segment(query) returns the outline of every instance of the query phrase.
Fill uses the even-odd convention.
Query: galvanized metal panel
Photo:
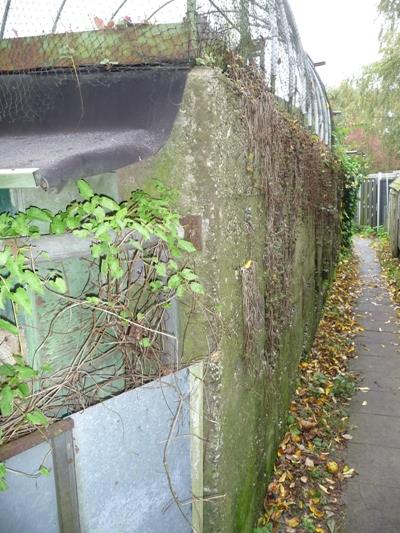
[[[107,533],[111,532],[126,533],[187,533],[191,532],[191,444],[189,418],[189,370],[186,369],[139,388],[122,394],[74,415],[74,440],[76,473],[82,533]],[[177,506],[176,499],[181,502],[181,508]]]
[[[8,490],[0,494],[0,533],[59,533],[56,491],[52,456],[50,452],[50,443],[44,442],[6,461],[6,466],[21,473],[9,472],[7,476]],[[37,478],[32,478],[22,474],[21,472],[33,474],[43,462],[51,470],[48,477],[41,476]]]

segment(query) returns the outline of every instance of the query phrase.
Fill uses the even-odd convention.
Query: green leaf
[[[15,376],[16,372],[14,365],[7,364],[3,364],[1,365],[0,366],[0,376],[5,376],[10,377]]]
[[[106,209],[110,211],[115,211],[119,210],[119,204],[115,201],[112,199],[105,196],[102,196],[101,198],[100,205]]]
[[[48,426],[49,422],[47,418],[42,412],[38,410],[35,410],[25,415],[26,420],[32,424],[32,425],[47,426]]]
[[[7,262],[11,255],[11,251],[9,247],[7,245],[0,253],[0,266],[4,266]]]
[[[27,289],[21,288],[23,287],[18,287],[15,292],[11,292],[10,296],[13,301],[18,305],[25,311],[28,313],[32,313],[32,303],[30,298],[26,290]]]
[[[83,212],[87,214],[91,214],[93,213],[95,209],[95,205],[93,203],[89,202],[86,202],[82,204],[82,208]]]
[[[80,194],[84,199],[89,200],[94,196],[94,193],[91,187],[85,180],[81,179],[77,181],[78,188]]]
[[[128,214],[128,210],[126,207],[122,207],[124,208],[119,209],[115,215],[115,218],[120,221],[124,219],[127,215]]]
[[[14,396],[12,389],[9,385],[5,385],[0,391],[0,410],[2,417],[6,417],[10,416],[13,412],[13,408]]]
[[[50,470],[46,467],[47,466],[41,465],[38,470],[40,474],[46,477],[50,475]]]
[[[99,297],[95,296],[86,296],[86,301],[93,304],[101,304],[102,302],[102,301]]]
[[[25,283],[27,283],[32,290],[39,294],[43,294],[44,291],[43,287],[43,283],[42,281],[37,274],[30,270],[24,270],[20,280],[24,282]]]
[[[1,462],[0,463],[0,478],[5,477],[6,473],[6,467],[5,463]]]
[[[157,280],[150,282],[149,285],[150,289],[154,292],[156,292],[160,290],[162,286],[162,285],[161,281]]]
[[[183,250],[189,253],[192,253],[196,251],[196,249],[192,243],[188,241],[181,239],[178,242],[178,247]]]
[[[96,218],[96,220],[100,223],[104,221],[106,214],[103,208],[99,206],[98,206],[94,209],[93,214]]]
[[[156,267],[156,272],[159,276],[163,277],[166,276],[167,270],[166,272],[166,267],[165,263],[158,263]]]
[[[168,263],[168,267],[172,270],[178,270],[178,266],[176,262],[174,260],[170,259]]]
[[[72,232],[74,236],[76,236],[80,238],[85,238],[89,235],[89,231],[86,229],[77,229]]]
[[[136,222],[133,222],[131,225],[133,229],[136,229],[138,233],[144,237],[144,239],[149,239],[151,235],[150,231],[148,230],[146,226],[143,225]]]
[[[18,335],[18,329],[16,325],[8,321],[1,318],[0,319],[0,329],[2,329],[14,335]]]
[[[23,398],[25,398],[29,396],[30,392],[29,386],[25,383],[20,383],[17,388]]]
[[[151,342],[149,338],[145,337],[139,341],[139,345],[143,348],[147,348],[151,346]]]
[[[26,379],[31,379],[37,376],[37,372],[32,368],[28,366],[22,365],[15,365],[15,369],[18,373],[21,379],[25,380]]]
[[[50,232],[54,234],[59,235],[64,234],[66,229],[66,224],[64,220],[59,216],[56,216],[52,221],[50,225]]]
[[[47,282],[48,288],[52,290],[61,294],[65,294],[67,291],[67,286],[65,280],[61,277],[59,276]]]
[[[42,221],[46,222],[50,222],[53,218],[51,212],[47,210],[36,207],[29,207],[26,211],[25,213],[29,219]]]
[[[118,279],[122,277],[125,271],[121,268],[120,263],[117,257],[110,257],[108,261],[108,265],[110,274],[113,278]]]
[[[197,294],[204,294],[204,290],[203,286],[199,283],[195,282],[191,283],[190,282],[190,287],[191,291]]]
[[[182,282],[180,276],[177,274],[175,274],[171,276],[168,281],[168,288],[173,289],[175,289],[180,286]]]
[[[3,492],[7,490],[8,488],[8,487],[7,483],[4,478],[0,478],[0,492]]]
[[[184,295],[186,291],[186,289],[184,285],[180,285],[177,289],[176,291],[176,295],[178,298],[182,298]]]
[[[193,271],[187,268],[184,268],[181,272],[182,277],[188,281],[193,281],[197,279],[198,279],[198,277],[197,275],[193,273]]]
[[[96,259],[107,254],[109,250],[109,246],[105,243],[96,243],[91,246],[91,251],[92,257]]]
[[[68,216],[65,220],[66,225],[69,230],[74,230],[79,227],[81,220],[79,216],[77,215],[73,216]]]

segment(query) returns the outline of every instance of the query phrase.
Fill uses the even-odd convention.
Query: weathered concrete
[[[349,481],[345,494],[346,510],[346,533],[398,533],[400,529],[400,356],[399,348],[400,338],[400,327],[395,307],[381,278],[381,271],[375,250],[371,248],[369,240],[357,238],[354,243],[360,259],[360,265],[363,288],[356,306],[357,319],[365,330],[356,337],[357,358],[352,361],[351,369],[360,373],[362,380],[361,387],[369,387],[369,391],[359,391],[352,400],[350,421],[353,439],[349,444],[347,461],[359,474]]]
[[[251,532],[265,493],[265,484],[272,470],[276,449],[284,428],[287,410],[296,379],[296,370],[300,355],[310,347],[334,260],[336,238],[334,226],[318,228],[311,212],[298,223],[292,269],[291,301],[293,309],[292,318],[281,339],[281,347],[275,372],[269,374],[265,354],[265,328],[258,333],[251,358],[244,355],[243,296],[241,269],[250,258],[256,266],[256,286],[254,290],[264,302],[267,273],[264,268],[265,239],[275,237],[266,235],[265,199],[258,178],[247,170],[246,158],[247,148],[246,129],[241,119],[240,102],[231,82],[215,69],[196,68],[189,75],[180,111],[168,142],[155,157],[125,168],[118,172],[121,197],[126,197],[135,186],[149,189],[152,178],[157,178],[180,192],[179,208],[183,215],[200,215],[202,222],[202,249],[195,257],[195,267],[205,288],[207,297],[202,304],[189,309],[182,305],[180,312],[181,346],[183,360],[207,358],[204,410],[205,423],[204,532]]]

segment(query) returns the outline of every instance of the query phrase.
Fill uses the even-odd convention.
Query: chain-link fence
[[[80,78],[90,72],[125,70],[140,66],[157,65],[219,64],[221,57],[242,57],[246,64],[255,65],[263,71],[270,90],[291,109],[300,112],[305,118],[306,125],[329,145],[331,136],[331,124],[329,106],[323,85],[309,56],[304,52],[296,25],[287,0],[149,0],[145,3],[136,0],[46,0],[0,0],[0,113],[0,121],[9,124],[19,120],[37,121],[43,107],[48,108],[53,105],[47,87],[45,96],[41,91],[43,76],[51,77],[55,94],[66,80],[74,79],[79,88]],[[93,83],[105,83],[104,77],[93,77]]]

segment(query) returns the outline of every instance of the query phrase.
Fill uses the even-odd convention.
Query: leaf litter
[[[342,505],[341,497],[345,480],[355,475],[354,469],[344,463],[343,457],[347,442],[352,438],[349,432],[348,407],[353,393],[356,389],[357,375],[348,370],[348,361],[355,353],[354,336],[361,329],[357,324],[353,308],[360,286],[357,261],[353,255],[339,262],[335,280],[329,292],[323,317],[319,325],[310,354],[300,362],[298,383],[288,416],[287,430],[279,446],[272,479],[268,485],[264,503],[265,512],[259,520],[256,531],[272,533],[336,533],[340,527],[342,515]]]

